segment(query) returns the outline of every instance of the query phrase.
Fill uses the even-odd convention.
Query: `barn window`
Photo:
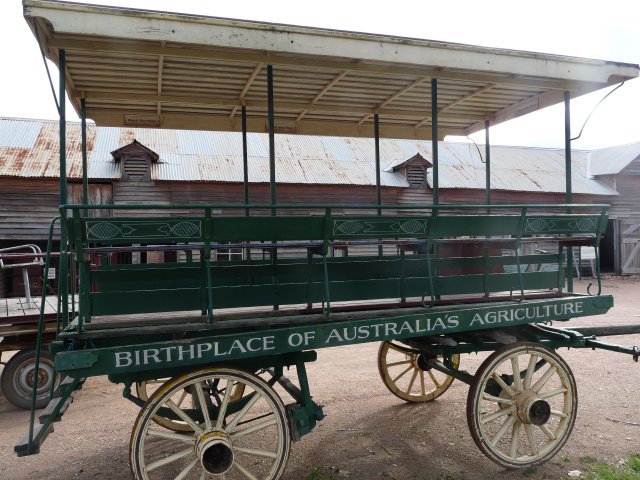
[[[426,170],[424,167],[417,165],[409,165],[406,170],[406,177],[410,187],[424,187],[426,184]]]

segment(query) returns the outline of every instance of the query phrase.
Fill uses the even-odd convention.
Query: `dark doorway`
[[[601,241],[600,246],[600,259],[601,271],[610,273],[615,272],[615,220],[608,220],[606,232]]]

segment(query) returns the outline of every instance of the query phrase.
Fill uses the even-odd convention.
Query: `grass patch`
[[[627,461],[619,465],[615,465],[600,463],[595,463],[590,466],[584,477],[586,480],[640,480],[640,455],[633,455],[627,459]]]
[[[581,456],[583,457],[579,457],[579,461],[584,464],[593,464],[597,463],[597,459],[595,457],[589,456]]]
[[[522,470],[522,474],[525,476],[532,476],[536,474],[537,472],[537,471],[536,467],[527,467]]]

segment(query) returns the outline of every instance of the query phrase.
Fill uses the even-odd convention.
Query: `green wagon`
[[[279,479],[283,473],[292,443],[311,431],[325,415],[312,396],[304,365],[316,359],[315,349],[381,341],[377,362],[381,379],[392,394],[407,402],[429,402],[444,394],[455,379],[470,384],[466,415],[474,442],[492,460],[508,468],[534,465],[550,459],[567,442],[577,414],[576,379],[557,351],[561,347],[603,348],[638,356],[638,349],[601,342],[595,336],[639,332],[640,327],[569,328],[567,320],[606,313],[613,305],[613,297],[601,291],[599,267],[587,294],[574,293],[571,260],[575,247],[599,247],[609,217],[607,205],[572,203],[570,137],[567,132],[567,193],[563,204],[492,204],[489,187],[484,205],[441,203],[438,181],[438,139],[447,134],[469,132],[563,100],[637,76],[638,66],[466,46],[452,47],[434,42],[36,0],[24,0],[25,15],[45,54],[60,66],[60,91],[66,90],[78,111],[102,125],[143,125],[173,128],[237,130],[244,132],[245,200],[233,204],[89,205],[87,191],[81,204],[66,203],[65,110],[61,102],[61,208],[50,230],[60,229],[61,278],[78,274],[77,288],[61,282],[61,321],[51,349],[64,382],[36,423],[34,407],[28,435],[14,448],[19,456],[38,453],[54,422],[59,421],[87,377],[103,375],[124,387],[124,396],[141,407],[131,434],[130,457],[133,479]],[[273,136],[278,132],[374,137],[377,180],[371,203],[278,204]],[[433,203],[414,205],[382,204],[379,137],[433,139]],[[270,201],[264,205],[248,202],[246,131],[269,132]],[[162,91],[163,67],[159,67],[153,93],[144,91],[132,67],[150,61],[182,64],[171,73],[186,93]],[[331,93],[349,79],[373,99],[384,85],[402,83],[395,94],[374,104],[364,96]],[[113,261],[133,253],[171,252],[173,260],[159,264]],[[466,372],[462,353],[492,352],[475,372]],[[242,259],[219,261],[214,253],[232,248],[243,252]],[[211,95],[187,94],[203,83],[210,85]],[[540,240],[554,247],[543,252],[525,247]],[[294,366],[294,381],[283,373]]]

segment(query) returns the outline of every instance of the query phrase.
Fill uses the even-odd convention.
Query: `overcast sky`
[[[543,0],[529,1],[507,0],[452,0],[448,2],[396,0],[389,2],[326,0],[321,2],[246,0],[239,1],[171,0],[95,0],[87,3],[115,5],[170,11],[396,35],[487,46],[635,63],[640,63],[640,28],[633,2],[626,0],[593,1],[589,0]],[[45,119],[57,119],[57,114],[38,46],[22,17],[21,0],[0,0],[0,57],[2,68],[0,75],[0,116]],[[640,141],[640,128],[637,121],[640,110],[640,78],[625,84],[602,103],[591,117],[580,140],[574,142],[574,148],[589,149]],[[563,147],[563,107],[558,105],[492,128],[491,144]],[[572,135],[576,136],[588,114],[609,89],[593,93],[572,102]],[[484,134],[475,134],[474,140],[484,142]],[[51,64],[52,74],[57,82],[57,68]],[[67,110],[69,119],[77,118],[71,108]]]

